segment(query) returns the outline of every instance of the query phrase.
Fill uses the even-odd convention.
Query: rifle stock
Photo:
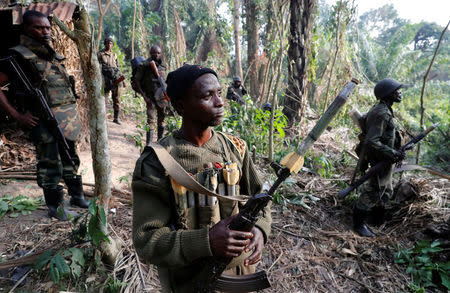
[[[2,59],[8,61],[14,71],[24,87],[27,92],[33,97],[37,98],[41,109],[41,117],[47,125],[50,132],[60,146],[60,150],[62,154],[73,167],[75,167],[75,163],[69,153],[69,146],[59,125],[57,120],[47,102],[40,89],[33,87],[31,83],[13,56],[11,56],[4,59]]]
[[[338,198],[344,198],[350,193],[354,190],[361,185],[371,177],[377,174],[381,170],[385,168],[392,163],[388,161],[383,161],[378,163],[369,169],[366,174],[365,174],[351,184],[346,188],[338,193]],[[403,152],[412,149],[414,146],[416,144],[437,127],[440,123],[435,123],[426,130],[418,135],[414,137],[407,143],[400,148],[400,151]]]

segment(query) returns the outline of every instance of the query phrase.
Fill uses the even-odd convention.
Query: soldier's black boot
[[[158,141],[162,138],[164,134],[165,126],[158,126],[157,135],[157,139]]]
[[[81,176],[77,174],[75,178],[65,178],[64,180],[66,184],[68,189],[68,193],[71,198],[69,203],[73,206],[77,206],[81,208],[87,208],[89,207],[89,203],[86,199],[85,201],[84,195]]]
[[[119,110],[114,110],[114,117],[113,122],[119,125],[121,125],[121,124],[118,117],[119,117]]]
[[[147,131],[146,134],[146,146],[147,146],[151,145],[149,144],[153,142],[153,138],[155,134],[155,131],[153,130],[149,130],[151,131]]]
[[[366,221],[368,217],[368,213],[367,212],[362,210],[355,207],[353,210],[353,225],[354,231],[358,233],[360,236],[369,237],[375,237],[375,235],[366,225]]]
[[[76,217],[77,215],[76,213],[68,211],[63,204],[63,186],[58,185],[56,189],[49,189],[45,188],[43,189],[45,201],[48,208],[48,216],[53,217],[61,221],[65,221],[69,220],[68,214],[72,216],[72,217]],[[59,206],[63,207],[58,211]]]

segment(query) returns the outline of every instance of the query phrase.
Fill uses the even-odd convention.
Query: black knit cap
[[[169,97],[172,101],[181,100],[183,99],[187,92],[193,85],[196,80],[201,76],[208,73],[213,73],[217,78],[217,73],[213,69],[201,66],[202,65],[192,65],[186,64],[181,67],[169,73],[166,80],[167,88],[167,93]]]

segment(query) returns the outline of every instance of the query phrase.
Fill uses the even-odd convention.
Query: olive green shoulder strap
[[[190,190],[198,193],[216,197],[223,200],[240,201],[245,202],[248,198],[248,196],[225,196],[217,194],[211,191],[203,186],[191,176],[185,170],[169,153],[163,146],[157,143],[151,143],[150,146],[154,151],[160,162],[169,175],[179,184],[185,187]]]

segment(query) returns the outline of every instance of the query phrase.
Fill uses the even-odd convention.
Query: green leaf
[[[104,209],[103,206],[100,205],[97,207],[99,211],[100,220],[103,226],[106,226],[106,214]]]
[[[94,198],[90,201],[89,206],[89,212],[92,216],[96,216],[97,213],[96,206],[95,198]]]
[[[8,215],[10,216],[8,217],[14,218],[18,217],[19,214],[17,213],[12,213]]]
[[[44,267],[49,261],[51,257],[52,253],[52,251],[51,250],[47,250],[38,257],[35,262],[33,267],[36,269],[40,269]]]
[[[450,276],[448,271],[444,272],[440,272],[439,274],[441,278],[442,285],[445,286],[449,291],[450,289]]]
[[[71,254],[72,252],[72,256],[71,260],[76,262],[82,266],[84,266],[85,262],[85,260],[84,255],[82,250],[78,248],[70,248]]]
[[[60,274],[57,268],[53,266],[50,266],[50,276],[52,280],[55,284],[59,283],[60,278]]]
[[[60,273],[61,277],[65,276],[69,274],[70,274],[70,269],[65,260],[60,254],[56,254],[52,259],[50,263],[50,265],[54,265],[58,270]]]
[[[99,245],[106,237],[106,236],[100,228],[99,221],[97,217],[91,216],[88,226],[88,230],[90,237],[91,235],[92,240],[95,245]]]

